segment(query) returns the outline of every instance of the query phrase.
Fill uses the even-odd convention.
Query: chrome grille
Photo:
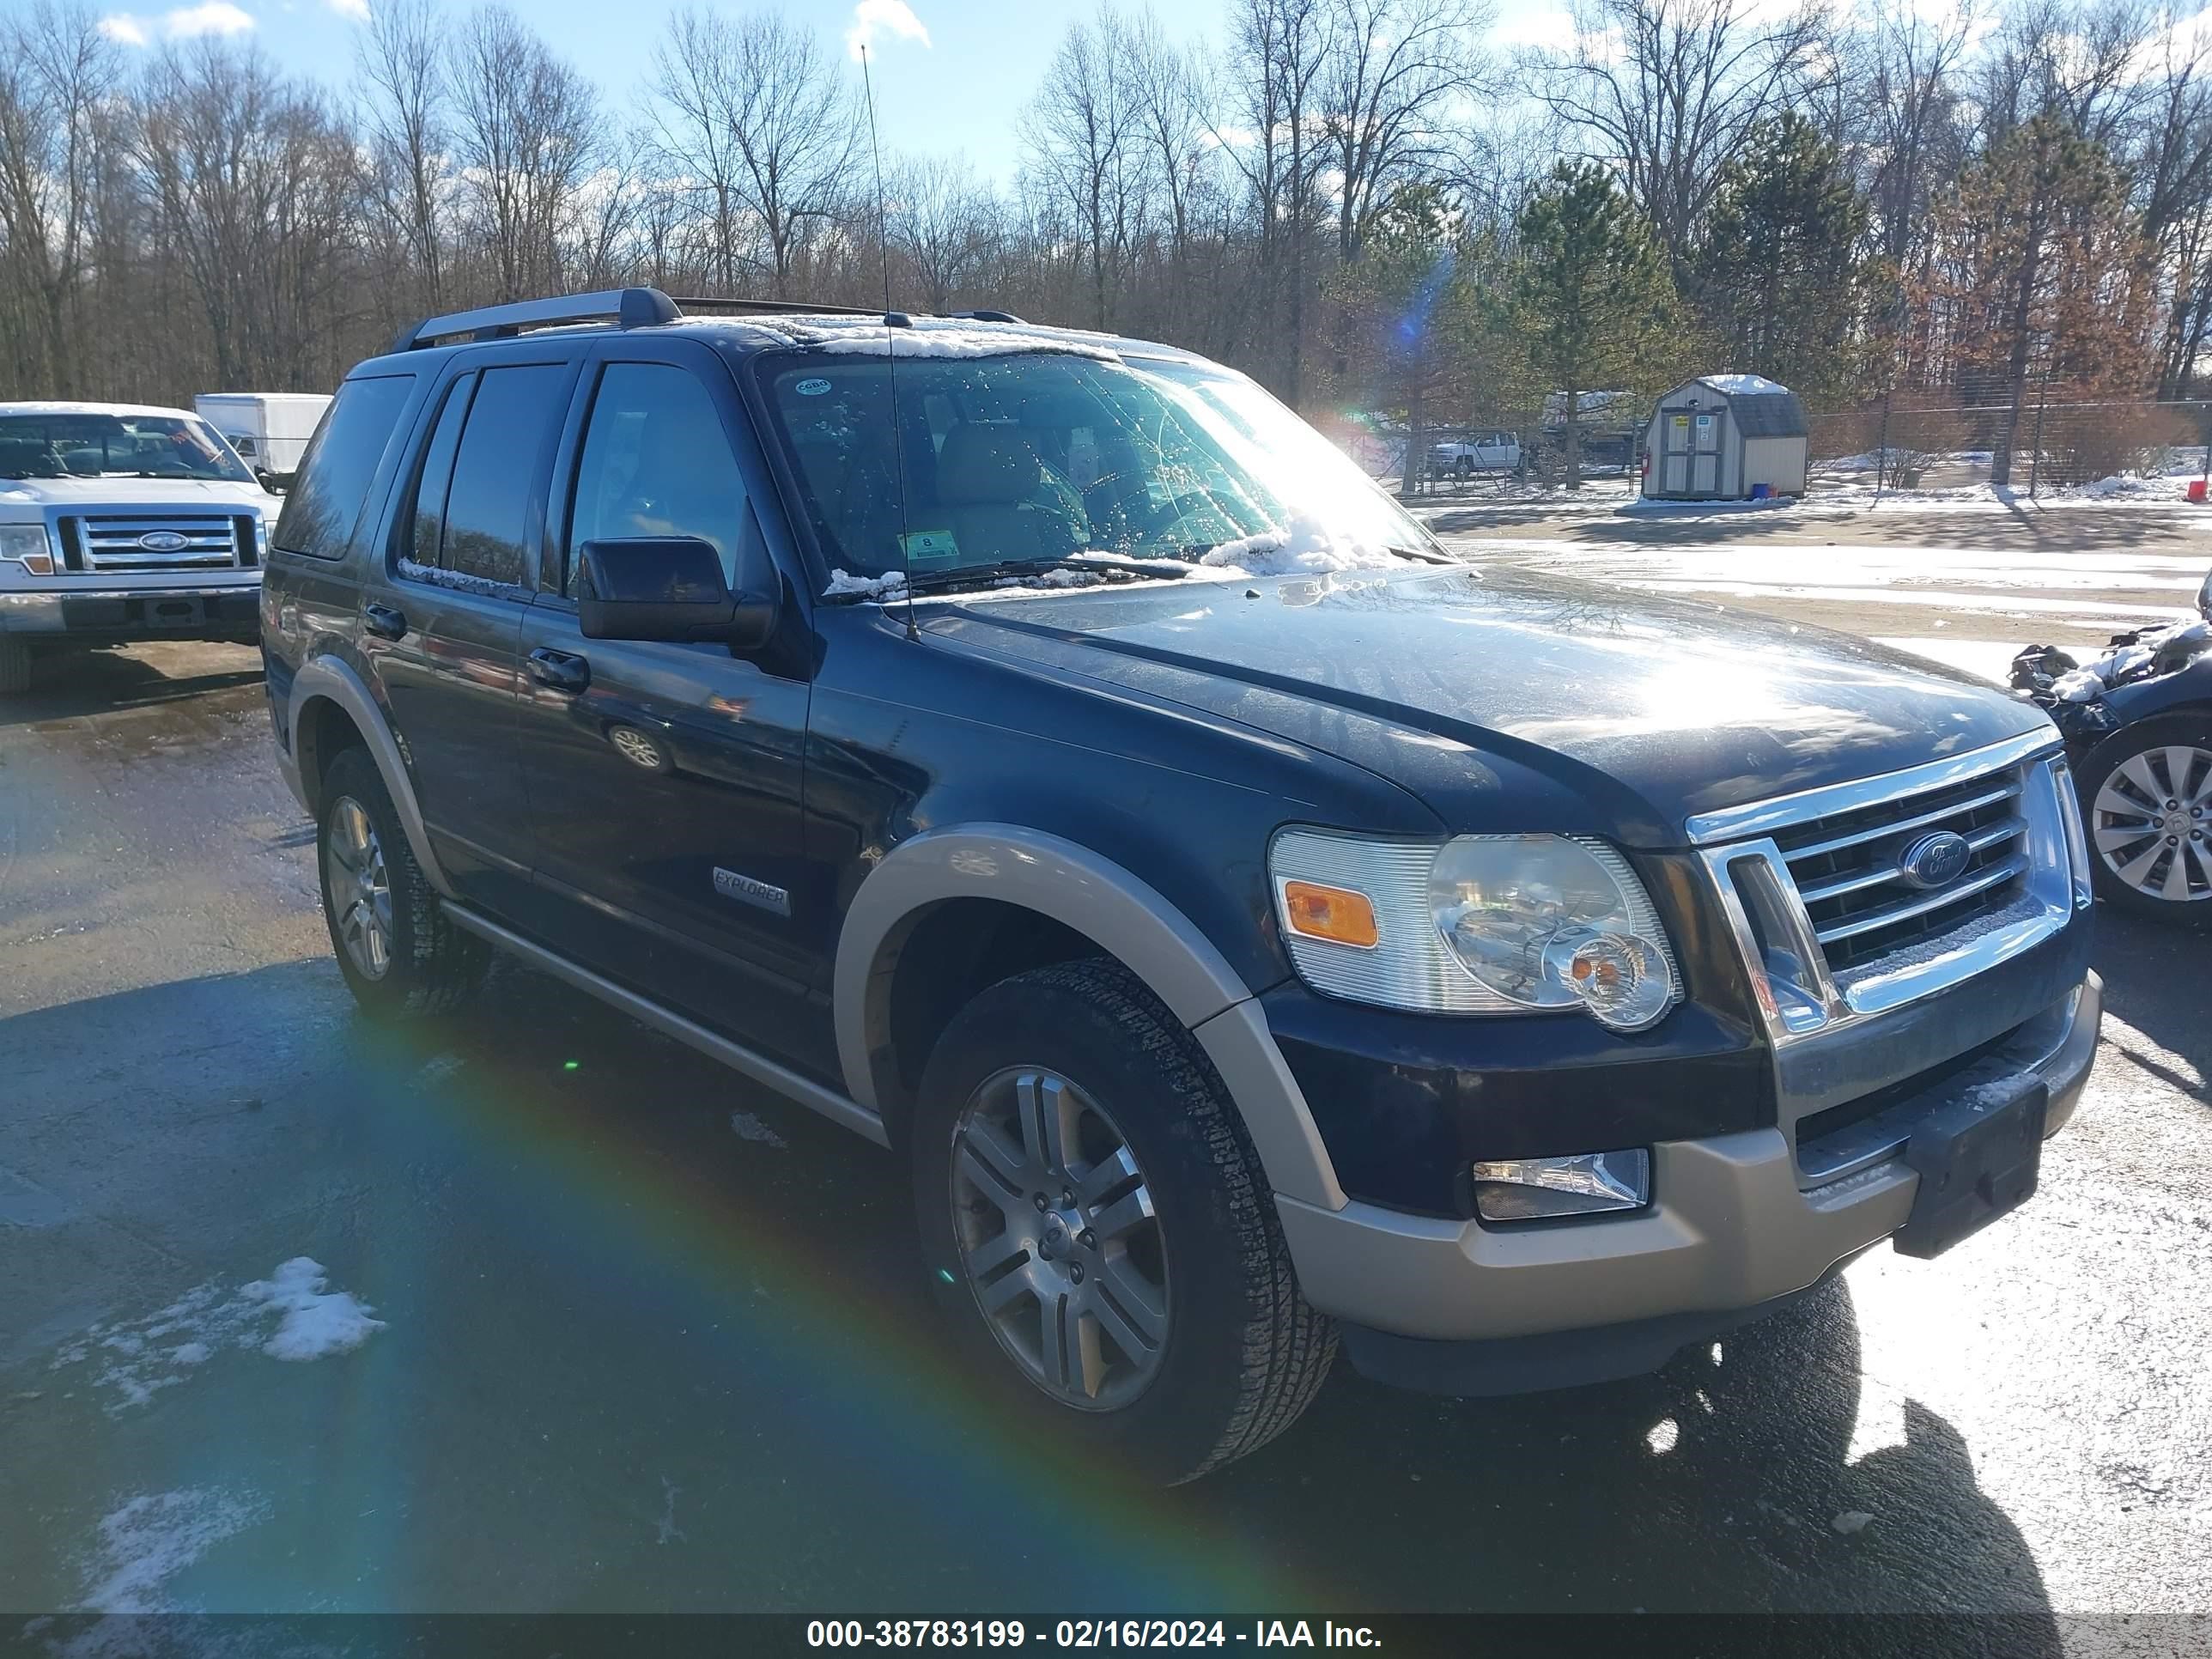
[[[208,568],[231,568],[252,562],[251,531],[241,539],[240,520],[229,515],[139,515],[103,514],[75,518],[76,544],[88,570],[167,570]],[[181,538],[181,546],[149,549],[141,539],[149,536]],[[247,556],[240,559],[241,540]]]
[[[2024,776],[2014,767],[1788,827],[1774,837],[1829,967],[1836,971],[1859,968],[2008,905],[2017,897],[2029,866],[2024,849],[2027,824],[2020,810]],[[1903,854],[1923,836],[1947,830],[1963,837],[1970,851],[1956,876],[1930,889],[1911,879],[1900,866]]]
[[[1778,1048],[1892,1010],[1989,969],[2058,931],[2090,902],[2087,861],[2069,774],[2053,732],[2030,732],[1986,748],[1890,774],[1693,816],[1685,826],[1710,876],[1752,981],[1764,1022]],[[1908,853],[1918,839],[1941,832],[1954,832],[1965,846],[1947,845],[1953,868]]]

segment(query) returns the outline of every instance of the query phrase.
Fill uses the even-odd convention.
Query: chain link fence
[[[1885,404],[1809,416],[1808,495],[1843,481],[1906,491],[2002,483],[2030,496],[2126,479],[2203,476],[2212,451],[2212,400],[2085,399],[2037,395],[2015,408],[2010,404],[1941,402],[1899,394]]]

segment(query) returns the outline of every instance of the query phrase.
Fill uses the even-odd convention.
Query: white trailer
[[[229,441],[246,465],[265,479],[287,480],[296,471],[307,443],[331,399],[329,395],[289,393],[217,393],[195,395],[195,410]]]

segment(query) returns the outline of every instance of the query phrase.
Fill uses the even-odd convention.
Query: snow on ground
[[[222,1351],[255,1349],[272,1358],[304,1362],[356,1348],[385,1323],[350,1292],[329,1291],[327,1271],[312,1259],[300,1255],[280,1264],[267,1279],[252,1281],[226,1295],[215,1282],[195,1287],[155,1313],[137,1322],[98,1323],[56,1353],[52,1370],[96,1364],[91,1384],[114,1395],[106,1408],[110,1415],[147,1404],[162,1389],[179,1385]]]
[[[270,1517],[266,1500],[216,1489],[186,1488],[132,1497],[100,1521],[97,1544],[88,1564],[81,1604],[82,1610],[109,1613],[144,1613],[174,1610],[164,1592],[168,1582],[228,1538]]]

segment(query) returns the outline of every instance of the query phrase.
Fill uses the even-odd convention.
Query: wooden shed
[[[1762,484],[1771,495],[1801,495],[1805,489],[1809,427],[1796,394],[1761,375],[1718,373],[1686,381],[1658,401],[1648,431],[1643,495],[1659,500],[1735,500],[1753,496]]]

